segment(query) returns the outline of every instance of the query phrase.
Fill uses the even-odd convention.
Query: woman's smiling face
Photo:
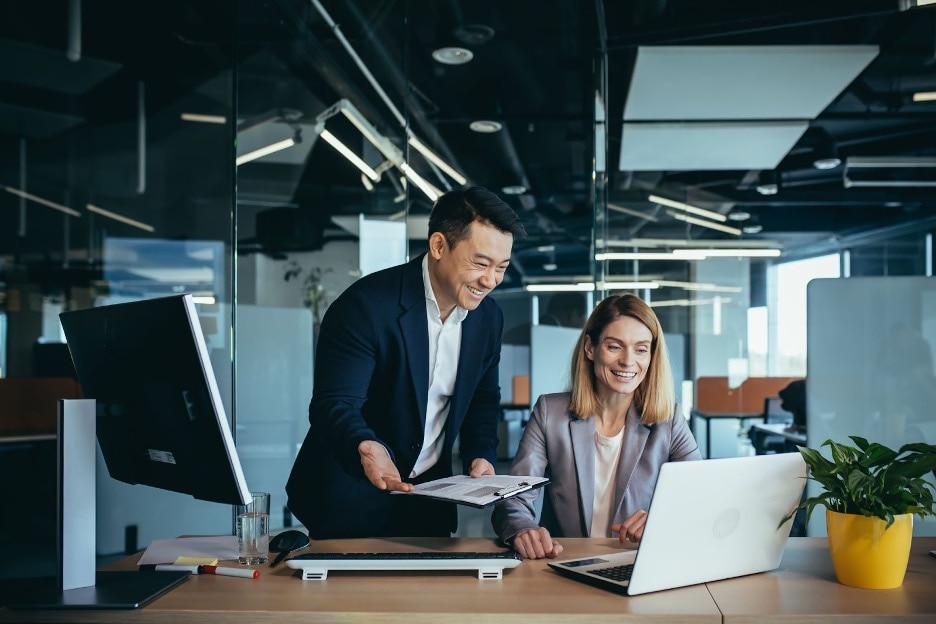
[[[652,334],[649,328],[639,321],[631,317],[623,316],[607,325],[596,344],[587,339],[585,347],[586,356],[593,362],[594,375],[598,383],[597,389],[599,396],[603,398],[611,394],[633,394],[645,377],[651,363]]]

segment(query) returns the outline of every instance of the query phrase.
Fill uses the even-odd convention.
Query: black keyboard
[[[618,582],[622,582],[629,581],[632,575],[634,564],[629,564],[627,565],[615,566],[613,567],[590,570],[589,573]]]
[[[414,552],[362,552],[332,553],[318,552],[301,554],[287,560],[285,564],[292,568],[302,570],[304,580],[324,580],[329,570],[372,571],[428,571],[451,570],[477,570],[479,579],[494,579],[501,578],[503,569],[516,567],[522,562],[521,557],[514,551],[477,552],[418,551]]]

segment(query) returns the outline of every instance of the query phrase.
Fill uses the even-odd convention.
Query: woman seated
[[[514,475],[547,476],[552,481],[545,489],[541,526],[536,523],[534,505],[539,491],[526,492],[497,504],[491,520],[498,536],[525,558],[555,557],[563,551],[556,537],[619,537],[621,544],[640,542],[651,497],[662,464],[669,461],[698,460],[702,458],[684,417],[677,412],[673,378],[662,329],[653,309],[633,294],[607,296],[592,312],[574,348],[571,365],[571,392],[543,395],[537,400],[510,471]]]

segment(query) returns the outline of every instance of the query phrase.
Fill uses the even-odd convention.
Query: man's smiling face
[[[441,232],[434,232],[429,239],[430,275],[433,290],[443,317],[447,317],[456,304],[469,311],[476,309],[486,295],[502,282],[510,259],[513,239],[511,234],[502,232],[489,225],[476,221],[471,223],[469,236],[450,248]]]

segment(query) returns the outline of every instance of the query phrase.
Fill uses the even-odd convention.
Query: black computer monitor
[[[9,606],[30,609],[105,609],[139,607],[186,579],[184,573],[94,572],[94,434],[110,475],[120,481],[184,493],[203,500],[229,504],[248,504],[250,495],[231,434],[191,295],[179,295],[61,313],[60,317],[84,400],[60,402],[59,415],[58,555],[59,569],[57,584]]]
[[[83,396],[97,400],[97,437],[109,474],[118,480],[192,495],[201,500],[232,504],[246,504],[250,498],[215,379],[192,296],[187,294],[98,307],[62,313],[60,317]]]

